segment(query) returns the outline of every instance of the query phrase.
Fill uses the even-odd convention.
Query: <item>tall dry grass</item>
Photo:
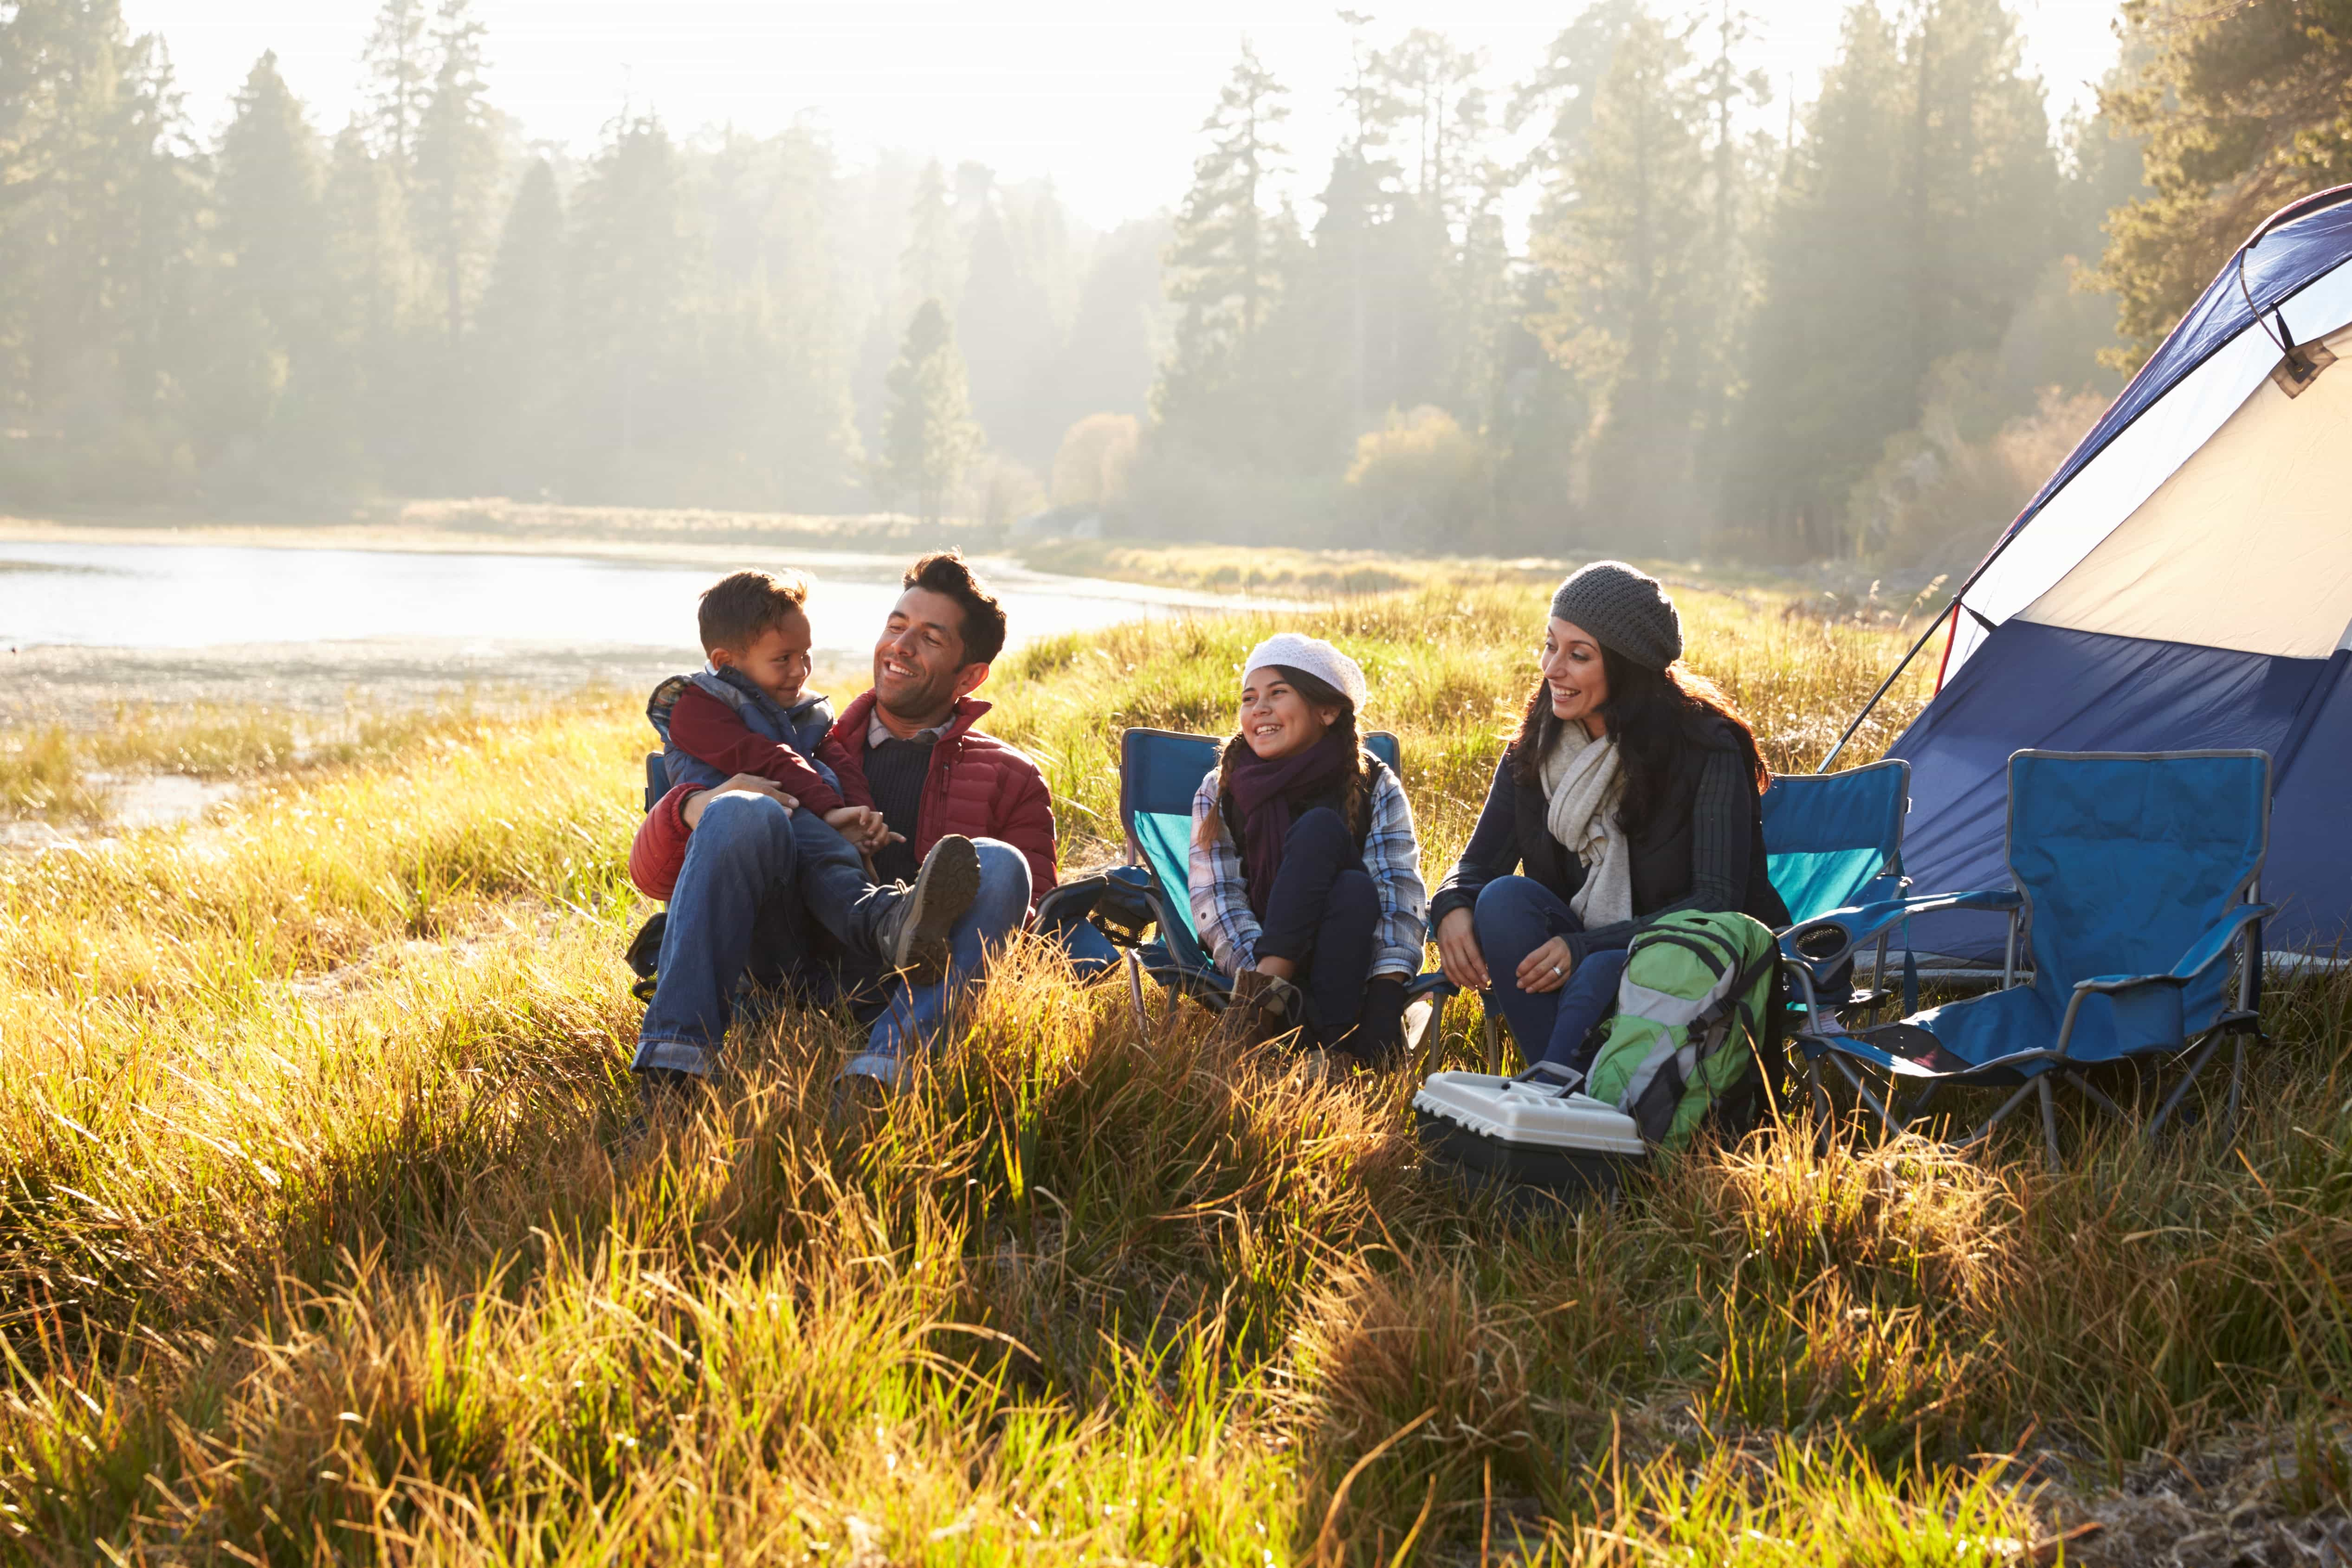
[[[2316,1540],[2343,1518],[2352,1195],[2343,984],[2280,992],[2236,1146],[2197,1130],[2154,1148],[2084,1124],[2057,1176],[2023,1143],[1973,1158],[1777,1130],[1690,1155],[1617,1208],[1517,1220],[1419,1162],[1400,1080],[1325,1090],[1223,1051],[1159,998],[1139,1032],[1118,987],[1077,987],[1047,950],[1024,942],[871,1135],[853,1142],[825,1122],[829,1076],[857,1032],[839,1017],[791,1011],[738,1034],[711,1098],[643,1145],[623,1142],[633,1006],[618,953],[644,906],[623,881],[643,722],[621,703],[584,704],[268,785],[200,826],[8,864],[0,886],[0,1552],[25,1563],[1291,1562],[1954,1563],[2096,1559],[2166,1484],[2149,1452],[2210,1484],[2178,1507],[2230,1551]],[[1494,587],[1345,605],[1312,621],[1364,653],[1439,862],[1462,831],[1525,674],[1533,591]],[[1213,727],[1255,619],[1128,630],[1013,660],[1001,727],[1049,754],[1075,839],[1110,809],[1105,718]],[[1807,756],[1885,646],[1727,601],[1689,605],[1695,655],[1759,716],[1783,763]],[[2260,1452],[2220,1483],[2213,1455]]]

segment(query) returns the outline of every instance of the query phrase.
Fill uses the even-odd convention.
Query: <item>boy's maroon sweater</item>
[[[1032,873],[1032,906],[1056,884],[1056,845],[1050,794],[1037,765],[1017,748],[971,727],[991,705],[968,696],[957,705],[954,716],[935,746],[924,791],[914,848],[921,856],[947,832],[999,839],[1021,852]],[[668,791],[641,822],[629,853],[631,880],[650,898],[667,899],[674,888],[692,830],[684,823],[683,808],[696,788],[682,784]],[[826,764],[836,771],[851,803],[871,805],[862,766],[874,697],[870,691],[851,703],[820,748]]]
[[[730,775],[749,774],[766,779],[821,816],[839,809],[848,802],[802,756],[790,747],[755,734],[736,712],[724,702],[698,687],[689,687],[678,695],[669,716],[669,738],[681,751]]]

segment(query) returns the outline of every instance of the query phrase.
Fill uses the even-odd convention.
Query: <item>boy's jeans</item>
[[[1475,929],[1491,982],[1487,1003],[1505,1016],[1529,1067],[1546,1061],[1580,1071],[1590,1068],[1581,1049],[1592,1027],[1614,1010],[1620,979],[1629,956],[1625,949],[1592,951],[1573,967],[1561,988],[1549,992],[1526,992],[1517,984],[1517,967],[1526,956],[1552,937],[1579,932],[1583,928],[1570,906],[1539,883],[1523,876],[1507,876],[1487,883],[1479,893],[1474,914]]]
[[[736,987],[747,976],[762,989],[788,988],[820,1000],[845,995],[873,1027],[867,1048],[845,1071],[896,1082],[901,1055],[934,1033],[946,1016],[951,989],[981,977],[986,949],[1018,928],[1028,906],[1027,862],[1010,847],[990,840],[977,841],[982,874],[979,896],[952,930],[949,979],[912,989],[883,968],[871,935],[881,906],[856,851],[819,817],[754,795],[713,798],[692,834],[668,907],[654,1001],[644,1021],[633,1066],[709,1073],[733,1015]]]

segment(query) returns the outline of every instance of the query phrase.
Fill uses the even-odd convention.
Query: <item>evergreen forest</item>
[[[810,121],[772,136],[682,126],[624,105],[592,149],[538,142],[490,94],[490,39],[468,0],[384,0],[364,50],[365,107],[342,125],[321,124],[264,53],[215,134],[194,124],[161,37],[133,35],[113,0],[0,0],[0,507],[299,513],[397,497],[511,496],[586,505],[952,517],[1003,528],[1045,517],[1115,535],[1515,554],[1605,549],[1652,557],[1941,569],[1970,560],[2061,458],[2252,226],[2283,201],[2352,176],[2352,31],[2344,0],[2127,0],[2117,12],[2118,59],[2086,110],[2053,122],[2049,89],[2022,63],[2018,13],[2000,0],[1888,0],[1853,5],[1816,92],[1799,102],[1748,66],[1756,21],[1729,1],[1591,0],[1537,59],[1492,62],[1437,34],[1355,18],[1340,146],[1297,145],[1290,92],[1245,42],[1201,126],[1190,189],[1179,207],[1098,231],[1074,219],[1049,183],[886,152],[851,160]]]

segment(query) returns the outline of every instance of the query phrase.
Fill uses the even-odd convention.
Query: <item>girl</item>
[[[1260,643],[1245,661],[1236,731],[1195,795],[1189,883],[1194,919],[1217,967],[1234,979],[1224,1027],[1229,1039],[1255,1046],[1296,1029],[1342,1071],[1382,1063],[1401,1049],[1403,985],[1419,970],[1426,926],[1426,899],[1411,810],[1398,779],[1360,746],[1356,724],[1368,690],[1360,668],[1329,643],[1286,632]]]
[[[1749,727],[1713,685],[1683,666],[1680,619],[1660,583],[1622,562],[1599,561],[1568,577],[1552,599],[1540,656],[1541,678],[1496,772],[1467,849],[1435,896],[1433,912],[1444,970],[1457,985],[1482,989],[1503,1014],[1536,1076],[1574,1086],[1589,1065],[1588,1036],[1612,1012],[1631,936],[1648,919],[1677,910],[1742,911],[1777,930],[1790,920],[1768,877],[1759,802],[1769,779]]]

